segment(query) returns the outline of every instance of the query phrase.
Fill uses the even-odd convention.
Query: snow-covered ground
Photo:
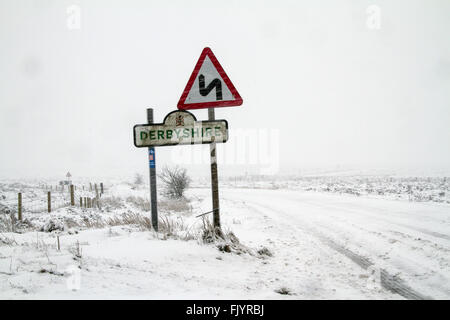
[[[103,196],[101,209],[87,209],[75,207],[62,207],[51,213],[24,212],[26,222],[17,226],[17,232],[1,232],[0,237],[0,299],[82,299],[117,298],[148,299],[393,299],[450,299],[450,205],[444,201],[416,201],[412,198],[397,198],[321,190],[317,188],[307,191],[289,186],[289,181],[260,183],[255,188],[243,188],[235,179],[221,184],[221,218],[224,231],[234,233],[240,241],[227,253],[219,243],[205,243],[202,238],[203,220],[196,216],[211,209],[210,189],[197,183],[187,194],[188,203],[170,201],[160,197],[160,214],[168,222],[159,234],[145,228],[148,218],[148,190],[145,186],[137,188],[125,183],[110,185]],[[0,203],[6,206],[18,188],[2,185],[9,192]],[[436,179],[437,183],[446,185],[447,181]],[[140,217],[140,223],[134,223],[136,215]],[[59,236],[60,250],[56,249]]]

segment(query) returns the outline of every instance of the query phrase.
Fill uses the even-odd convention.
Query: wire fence
[[[3,205],[10,209],[18,219],[24,218],[24,214],[31,214],[48,213],[66,207],[73,206],[87,208],[100,208],[100,199],[106,190],[102,183],[96,184],[89,183],[88,185],[49,185],[41,184],[37,186],[25,185],[17,185],[8,192],[9,196],[0,200]]]

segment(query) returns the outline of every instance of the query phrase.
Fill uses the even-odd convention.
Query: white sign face
[[[228,124],[226,120],[202,121],[197,121],[194,115],[186,111],[173,111],[166,116],[162,124],[149,124],[135,125],[133,129],[135,147],[173,146],[171,145],[201,144],[205,144],[214,142],[219,143],[225,143],[228,139]]]
[[[243,101],[239,94],[231,82],[229,78],[212,52],[210,48],[205,48],[202,53],[199,59],[178,103],[178,109],[184,110],[205,108],[209,108],[233,106],[237,106],[241,105]]]
[[[192,87],[189,92],[184,103],[187,104],[198,103],[233,100],[235,99],[230,90],[213,64],[208,56],[206,56],[200,69],[196,79],[193,83]]]

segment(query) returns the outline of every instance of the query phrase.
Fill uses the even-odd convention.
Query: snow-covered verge
[[[16,226],[16,232],[4,229],[0,236],[0,299],[80,299],[116,298],[151,299],[357,299],[450,298],[450,205],[443,203],[425,203],[357,197],[351,195],[281,189],[245,189],[227,185],[221,188],[221,221],[227,239],[213,241],[205,236],[208,226],[203,219],[195,216],[210,210],[210,188],[190,189],[184,201],[173,201],[159,197],[160,232],[156,233],[151,228],[147,187],[119,183],[110,186],[102,197],[100,208],[63,207],[50,213],[34,213],[24,212],[25,222]],[[2,217],[7,221],[7,206],[3,206]]]
[[[159,299],[163,298],[200,297],[207,298],[213,295],[219,298],[223,296],[228,297],[243,292],[241,287],[229,280],[220,285],[221,281],[216,272],[229,263],[244,265],[248,262],[254,264],[258,259],[250,255],[241,256],[220,252],[216,247],[202,244],[194,240],[184,241],[169,239],[152,232],[143,232],[129,226],[114,227],[81,231],[75,234],[64,234],[59,236],[60,250],[57,249],[56,233],[45,233],[5,234],[1,235],[0,274],[0,298],[5,299],[75,299],[82,298],[93,299],[114,298]]]

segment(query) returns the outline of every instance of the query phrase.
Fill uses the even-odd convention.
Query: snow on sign
[[[204,48],[187,84],[177,105],[178,109],[183,110],[222,107],[237,106],[242,105],[243,100],[209,47]]]
[[[187,111],[180,111],[176,110],[168,114],[162,123],[158,124],[142,124],[134,126],[134,143],[136,147],[143,147],[166,146],[193,144],[205,144],[214,142],[219,143],[225,143],[228,139],[228,124],[226,120],[201,121],[197,121],[194,115]],[[150,161],[154,161],[153,158],[154,154],[152,152],[151,157]]]

